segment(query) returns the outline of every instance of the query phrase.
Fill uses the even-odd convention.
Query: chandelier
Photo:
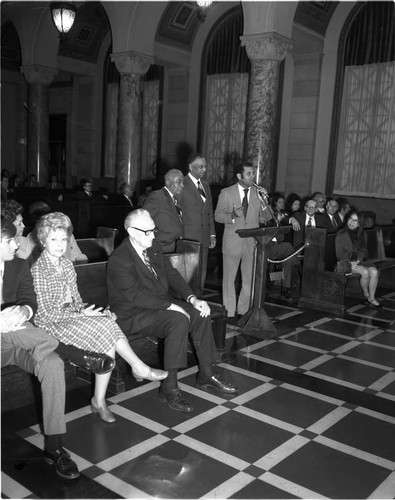
[[[198,6],[204,8],[208,7],[212,4],[213,0],[197,0],[197,2]]]

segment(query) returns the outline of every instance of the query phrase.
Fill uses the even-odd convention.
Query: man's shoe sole
[[[44,456],[44,459],[46,463],[54,467],[55,469],[56,474],[63,479],[69,480],[73,480],[78,478],[79,476],[80,478],[80,473],[78,470],[77,474],[71,477],[63,474],[57,470],[55,462],[53,460],[46,456]]]
[[[162,402],[166,403],[172,410],[184,413],[189,413],[193,411],[194,409],[191,405],[189,409],[184,409],[173,406],[164,395],[159,395],[160,398]]]

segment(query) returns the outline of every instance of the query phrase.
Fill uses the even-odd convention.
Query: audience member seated
[[[335,242],[337,262],[336,271],[346,274],[351,273],[361,275],[360,284],[367,304],[375,308],[382,308],[382,304],[376,299],[375,295],[378,283],[379,273],[374,264],[366,260],[367,251],[362,228],[360,223],[361,219],[357,211],[351,210],[347,215],[344,227],[337,232]]]
[[[2,175],[1,180],[1,199],[2,203],[8,200],[9,188],[9,177],[7,176]]]
[[[57,176],[53,174],[54,175],[51,175],[50,179],[46,186],[46,189],[53,190],[59,190],[63,189],[63,185],[57,181]]]
[[[131,185],[126,182],[123,182],[119,187],[119,193],[116,197],[115,200],[117,205],[124,206],[128,206],[132,207],[136,204],[134,203],[133,202],[133,190]]]
[[[15,174],[12,178],[9,184],[9,188],[10,192],[12,192],[14,196],[18,193],[18,191],[22,186],[22,181],[21,177],[17,174]]]
[[[270,201],[275,220],[280,224],[284,225],[287,224],[290,216],[288,214],[285,210],[285,198],[282,194],[277,192],[270,195]]]
[[[320,221],[325,229],[326,229],[327,233],[333,233],[337,231],[340,225],[336,215],[338,211],[338,204],[336,200],[330,199],[326,204],[325,209],[325,213],[321,214]]]
[[[36,224],[42,216],[51,212],[51,208],[43,201],[38,201],[29,206],[29,211],[30,219],[33,226],[27,236],[31,247],[31,253],[29,257],[29,264],[31,265],[38,259],[41,254],[43,249],[37,237]],[[74,264],[80,264],[88,262],[88,257],[84,254],[83,254],[78,245],[73,234],[71,233],[67,243],[67,247],[65,257],[70,260]]]
[[[85,307],[77,288],[76,273],[72,264],[65,256],[67,241],[72,231],[71,221],[65,214],[55,212],[41,217],[37,225],[37,232],[38,238],[45,250],[32,268],[34,286],[37,294],[38,308],[35,320],[36,325],[66,344],[71,344],[81,349],[103,352],[115,359],[116,351],[131,366],[134,377],[139,381],[145,379],[153,381],[162,380],[167,376],[167,372],[151,368],[141,361],[131,348],[126,338],[115,321],[115,315],[108,310],[103,310],[92,305]],[[94,395],[91,401],[91,409],[93,413],[98,413],[102,420],[109,423],[115,422],[115,418],[106,405],[105,398],[107,388],[111,373],[102,374],[96,374]]]
[[[342,197],[337,197],[336,200],[338,204],[338,211],[336,214],[337,221],[339,225],[339,226],[343,226],[345,219],[346,216],[351,209],[350,203],[347,199]]]
[[[322,228],[323,224],[320,218],[321,216],[317,214],[317,203],[312,199],[308,199],[305,204],[304,208],[304,212],[296,212],[289,220],[293,227],[293,246],[297,248],[303,245],[305,240],[305,227],[318,227]]]
[[[312,196],[311,197],[317,204],[316,214],[324,214],[325,212],[325,195],[321,192],[314,192]]]
[[[65,391],[64,366],[60,356],[97,373],[106,373],[114,368],[114,360],[107,356],[88,352],[60,343],[42,330],[34,326],[30,321],[37,308],[36,295],[33,286],[32,276],[26,262],[15,257],[18,247],[15,241],[16,227],[9,221],[2,217],[1,226],[1,243],[0,262],[2,279],[1,322],[2,327],[1,338],[1,367],[14,365],[38,377],[41,384],[43,411],[44,443],[44,460],[54,466],[57,474],[64,479],[76,479],[80,473],[67,451],[63,449],[63,436],[67,431],[64,417]]]
[[[187,366],[187,353],[188,331],[191,335],[199,365],[199,372],[197,376],[197,386],[202,390],[213,389],[221,393],[233,393],[238,390],[234,385],[224,381],[214,372],[213,367],[218,358],[211,325],[209,305],[204,301],[198,299],[176,269],[172,267],[170,261],[164,257],[161,247],[155,240],[156,226],[148,211],[140,208],[127,214],[124,224],[128,236],[114,251],[109,259],[107,269],[107,284],[110,304],[116,315],[118,324],[127,335],[135,333],[164,339],[164,367],[170,373],[162,383],[160,389],[160,397],[171,409],[181,412],[191,412],[193,408],[180,392],[177,381],[177,369]]]
[[[301,207],[302,203],[301,197],[298,194],[294,193],[290,193],[286,199],[285,204],[285,212],[290,216],[292,216],[295,212],[299,212]]]
[[[160,243],[164,252],[174,252],[176,247],[176,241],[182,237],[183,227],[182,211],[179,198],[182,192],[184,185],[184,177],[181,171],[176,169],[171,169],[165,175],[165,185],[162,189],[154,191],[151,193],[144,204],[144,209],[148,210],[158,230],[157,239]]]
[[[94,193],[92,190],[92,182],[86,179],[83,179],[80,184],[80,188],[75,194],[75,199],[83,201],[89,201],[91,202],[95,200],[105,200],[109,199],[107,194],[102,194]]]
[[[25,226],[23,222],[23,218],[22,214],[23,210],[23,206],[14,200],[9,200],[2,204],[2,208],[1,213],[3,217],[12,223],[15,227],[17,231],[16,235],[15,240],[18,246],[18,257],[22,259],[27,259],[30,255],[33,249],[29,240],[23,234]]]
[[[34,187],[39,187],[39,184],[37,180],[37,176],[34,174],[30,174],[27,179],[25,183],[24,182],[24,187],[29,187],[27,188]]]

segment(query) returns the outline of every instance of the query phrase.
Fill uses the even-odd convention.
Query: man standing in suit
[[[149,195],[143,206],[150,214],[158,230],[157,239],[162,246],[163,252],[174,252],[176,247],[176,241],[182,237],[183,227],[183,212],[181,207],[180,196],[184,186],[184,177],[181,171],[176,169],[171,169],[165,175],[165,185],[162,189],[154,191]]]
[[[178,272],[163,255],[163,250],[155,240],[156,227],[148,211],[141,209],[128,213],[124,225],[129,236],[114,251],[109,259],[107,269],[107,285],[111,309],[117,316],[117,322],[125,334],[136,333],[146,336],[153,336],[164,339],[164,367],[169,373],[167,378],[161,383],[160,398],[174,410],[187,413],[193,410],[192,405],[181,395],[177,381],[177,370],[187,365],[187,349],[188,333],[191,334],[199,365],[199,372],[197,376],[197,386],[202,389],[213,389],[222,393],[233,393],[237,391],[236,386],[223,380],[214,372],[213,364],[217,362],[217,354],[212,332],[209,307],[207,302],[198,299]]]
[[[269,212],[259,199],[257,190],[253,185],[255,178],[255,169],[249,165],[239,166],[236,174],[238,182],[231,186],[222,190],[220,194],[215,212],[215,220],[225,225],[222,245],[223,257],[223,303],[228,312],[228,323],[237,323],[237,314],[244,315],[249,309],[251,290],[253,258],[255,243],[254,238],[240,238],[235,230],[242,229],[249,229],[258,227],[260,222],[264,222],[271,219]],[[236,310],[236,302],[235,279],[239,264],[241,268],[242,286]],[[267,197],[267,192],[263,187],[260,192]]]
[[[183,216],[183,237],[187,239],[198,240],[202,245],[203,250],[202,255],[202,285],[204,285],[207,270],[208,250],[214,248],[216,244],[216,237],[211,192],[209,184],[203,178],[207,169],[207,164],[205,158],[200,155],[195,153],[189,156],[189,173],[184,179],[184,188],[182,194],[181,204]]]

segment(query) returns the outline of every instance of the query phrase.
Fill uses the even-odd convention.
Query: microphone
[[[264,189],[265,188],[263,188],[257,184],[256,183],[252,183],[252,184],[257,190],[259,195],[265,199],[266,201],[268,198],[268,196]]]

